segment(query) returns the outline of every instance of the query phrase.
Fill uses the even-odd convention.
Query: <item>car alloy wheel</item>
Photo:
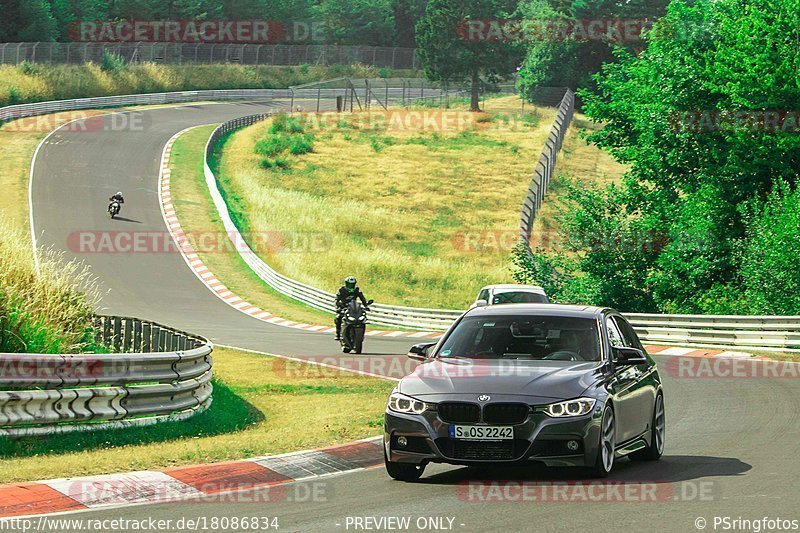
[[[614,465],[615,451],[615,422],[613,409],[609,406],[605,406],[600,426],[600,436],[598,446],[597,457],[594,466],[591,470],[592,477],[606,477],[611,471]]]
[[[663,396],[659,394],[656,400],[654,422],[654,432],[655,446],[659,456],[663,453],[665,445],[665,412],[663,400]]]

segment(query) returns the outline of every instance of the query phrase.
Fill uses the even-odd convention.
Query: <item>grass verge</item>
[[[299,303],[273,290],[254,273],[235,250],[231,248],[230,243],[207,188],[203,171],[203,154],[207,141],[215,126],[194,128],[182,136],[174,143],[170,163],[171,173],[170,184],[173,201],[181,226],[193,242],[194,247],[204,263],[216,277],[232,291],[252,304],[279,316],[296,321],[315,324],[332,324],[332,316]],[[211,245],[203,245],[201,236],[211,236]]]
[[[243,66],[231,64],[199,65],[169,65],[149,63],[126,65],[113,69],[104,69],[93,63],[82,65],[55,65],[33,64],[27,62],[18,66],[0,65],[0,106],[51,100],[162,92],[202,90],[282,88],[317,81],[342,77],[365,78],[374,78],[380,75],[388,77],[410,77],[417,74],[413,71],[402,70],[394,71],[358,65],[308,66]]]
[[[0,219],[0,352],[23,353],[72,353],[106,351],[95,343],[92,324],[93,308],[98,295],[88,270],[80,264],[73,262],[65,263],[59,253],[43,250],[39,252],[39,263],[37,271],[29,238],[26,233],[15,230],[8,224]],[[82,287],[81,293],[76,286]]]
[[[277,232],[289,246],[255,247],[270,265],[292,278],[334,292],[347,274],[359,277],[368,297],[384,303],[430,307],[465,308],[482,284],[510,281],[508,251],[516,241],[519,211],[533,166],[540,153],[555,114],[554,109],[526,107],[524,113],[516,96],[486,100],[484,114],[470,114],[462,109],[394,111],[320,116],[306,115],[302,124],[277,124],[273,119],[238,132],[227,141],[217,172],[241,229],[260,236]],[[303,253],[286,253],[286,248],[295,250],[310,242],[314,246]],[[424,112],[429,120],[413,120]]]
[[[320,372],[313,367],[231,349],[217,348],[214,353],[214,402],[208,410],[186,421],[141,428],[83,433],[44,438],[0,439],[0,483],[164,468],[172,466],[240,459],[252,456],[274,454],[347,442],[381,433],[385,400],[394,383],[371,378]]]

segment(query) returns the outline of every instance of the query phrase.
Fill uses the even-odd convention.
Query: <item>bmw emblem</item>
[[[478,397],[478,401],[482,402],[486,402],[490,400],[492,398],[488,395],[485,395],[485,394]]]

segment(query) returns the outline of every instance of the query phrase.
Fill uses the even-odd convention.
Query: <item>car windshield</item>
[[[492,316],[470,317],[463,319],[445,341],[438,353],[438,357],[454,357],[474,359],[514,359],[537,360],[586,361],[600,361],[597,321],[587,318],[510,315],[508,316]]]
[[[510,292],[494,293],[492,304],[523,303],[548,303],[547,299],[543,294],[531,292],[515,291]]]

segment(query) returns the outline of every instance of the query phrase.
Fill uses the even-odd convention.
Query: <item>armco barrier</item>
[[[800,353],[800,316],[745,316],[723,315],[671,315],[630,313],[626,315],[641,339],[649,343],[672,345],[767,351]]]
[[[526,243],[530,242],[532,228],[536,214],[548,189],[555,167],[557,155],[561,148],[565,136],[574,114],[574,107],[575,99],[572,89],[567,89],[559,105],[557,115],[539,160],[535,168],[522,208],[520,220],[520,237]]]
[[[0,123],[15,119],[59,112],[92,109],[99,109],[138,105],[152,105],[207,101],[244,100],[258,100],[291,97],[291,92],[287,89],[245,89],[241,90],[224,90],[190,91],[115,96],[75,99],[16,105],[0,108]]]
[[[165,421],[185,419],[206,409],[212,401],[212,344],[203,338],[151,322],[133,318],[103,316],[95,319],[99,341],[116,353],[53,355],[0,353],[0,435],[15,437],[69,432],[74,431],[148,425]]]

